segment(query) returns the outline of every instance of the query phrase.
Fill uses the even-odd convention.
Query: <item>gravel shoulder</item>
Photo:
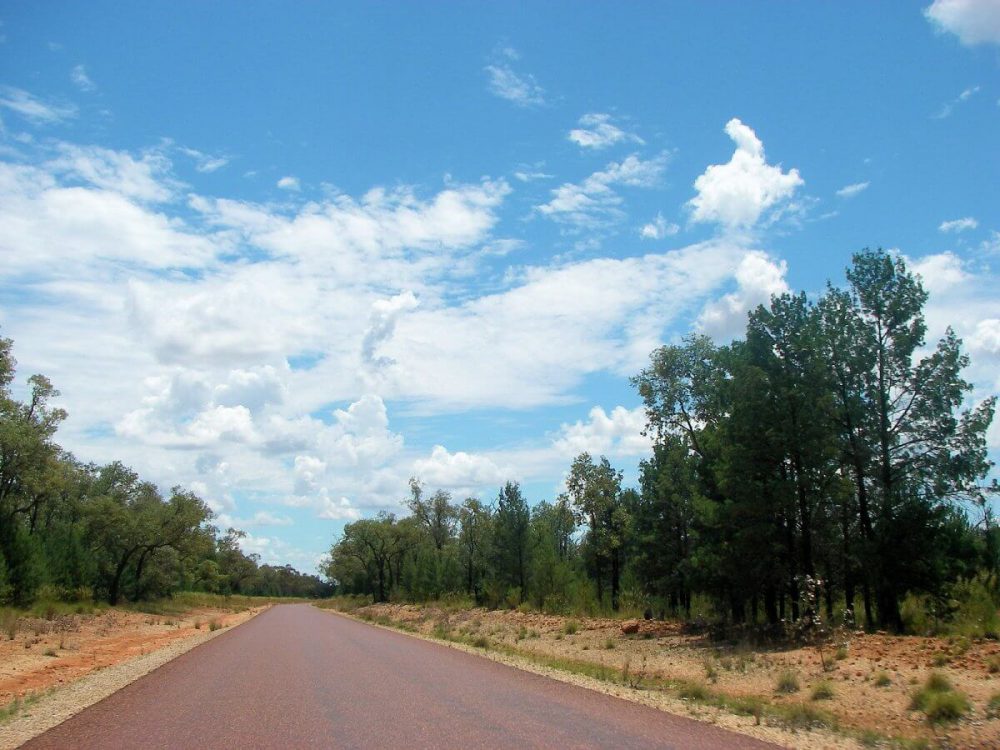
[[[154,633],[145,635],[107,633],[102,645],[109,648],[111,643],[118,647],[112,651],[98,655],[99,649],[92,649],[88,655],[92,660],[91,668],[79,678],[54,677],[60,666],[54,661],[51,669],[33,670],[10,677],[0,682],[42,685],[47,681],[51,685],[43,691],[24,694],[25,705],[16,715],[0,725],[0,750],[10,750],[43,733],[192,649],[227,632],[233,627],[246,621],[268,608],[260,607],[236,613],[221,613],[212,617],[219,625],[215,631],[201,625],[204,617],[196,616],[197,626],[177,630],[168,638]],[[74,665],[68,668],[70,674],[79,670],[75,663],[81,657],[73,655]],[[129,655],[134,648],[140,655]],[[53,688],[52,679],[58,680]]]
[[[1000,718],[991,717],[986,704],[1000,687],[993,665],[1000,656],[1000,645],[994,642],[953,643],[940,639],[850,633],[841,645],[827,646],[822,654],[814,647],[753,648],[743,644],[733,646],[710,642],[705,636],[686,632],[677,622],[636,623],[639,632],[623,634],[621,619],[572,618],[514,611],[456,610],[427,605],[379,604],[353,610],[349,616],[395,628],[535,672],[718,725],[742,733],[794,748],[857,748],[885,737],[901,738],[926,747],[1000,748]],[[932,671],[943,674],[971,700],[971,712],[959,722],[932,726],[921,712],[910,709],[911,696]],[[731,701],[761,700],[768,708],[760,720],[714,705],[713,695]],[[793,673],[802,687],[788,694],[776,691],[779,675]],[[622,682],[621,673],[627,663],[632,674],[642,672],[644,685],[638,690]],[[809,720],[809,711],[821,711],[836,728],[831,730]],[[813,689],[823,683],[833,695],[824,700],[813,700]],[[709,700],[684,695],[692,687],[709,694]]]

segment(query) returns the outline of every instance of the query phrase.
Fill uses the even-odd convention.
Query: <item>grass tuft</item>
[[[834,698],[834,689],[832,683],[826,680],[822,680],[814,686],[811,695],[811,699],[815,701],[820,700],[829,700]]]
[[[779,675],[776,685],[776,691],[780,693],[789,694],[800,691],[800,686],[798,676],[796,672],[790,670],[786,670]]]

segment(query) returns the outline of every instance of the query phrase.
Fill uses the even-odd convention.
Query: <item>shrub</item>
[[[834,696],[834,690],[832,685],[828,680],[824,680],[817,683],[814,687],[811,696],[812,700],[831,700]]]
[[[776,686],[776,691],[782,693],[788,694],[800,691],[800,686],[798,676],[796,672],[788,670],[781,673],[778,678]]]
[[[986,713],[989,718],[1000,718],[1000,692],[996,692],[991,697],[987,703],[986,708]]]
[[[489,649],[489,641],[484,635],[479,635],[473,639],[472,644],[475,647],[485,649]]]
[[[703,663],[703,667],[708,680],[714,683],[718,680],[718,672],[712,659],[706,659]]]
[[[564,624],[563,631],[566,635],[573,635],[577,633],[580,626],[578,621],[571,619]]]
[[[682,699],[703,702],[707,701],[710,696],[708,689],[703,685],[699,683],[688,683],[680,688],[679,695]]]
[[[848,649],[846,645],[842,645],[838,647],[835,653],[835,660],[845,660],[848,656]]]
[[[887,687],[891,684],[891,680],[887,672],[883,671],[877,672],[874,679],[874,683],[876,687]]]
[[[209,623],[209,631],[213,632],[221,628],[222,626],[217,619],[212,619]]]
[[[993,674],[1000,673],[1000,656],[994,656],[989,658],[986,662],[986,666],[988,673]]]
[[[970,711],[970,705],[968,699],[961,693],[954,691],[931,694],[923,710],[931,723],[939,723],[957,721]]]
[[[609,638],[605,641],[604,648],[608,650],[612,650],[616,648],[616,644],[612,638]]]

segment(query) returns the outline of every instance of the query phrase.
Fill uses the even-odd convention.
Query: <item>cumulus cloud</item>
[[[868,188],[870,184],[867,180],[863,182],[848,185],[836,191],[836,196],[843,198],[853,198]]]
[[[976,229],[978,226],[978,221],[972,217],[966,217],[958,219],[943,222],[938,226],[939,231],[947,233],[950,232],[959,233],[968,230]]]
[[[615,124],[611,115],[604,113],[590,113],[582,116],[578,123],[580,127],[571,130],[568,135],[569,140],[584,148],[600,150],[621,142],[629,141],[640,145],[645,143],[640,137],[633,133],[626,132]]]
[[[763,144],[752,129],[735,117],[726,124],[725,131],[737,146],[729,163],[710,165],[694,184],[697,195],[688,202],[693,222],[719,223],[725,230],[743,230],[752,228],[760,221],[765,212],[788,201],[804,182],[795,168],[783,173],[781,167],[767,164]]]
[[[736,290],[716,300],[705,305],[696,323],[698,329],[719,341],[724,341],[743,335],[748,312],[760,304],[767,304],[772,296],[788,292],[789,288],[785,280],[787,265],[785,261],[775,261],[762,251],[750,251],[743,257],[735,273]]]
[[[660,240],[678,233],[680,229],[679,225],[669,222],[659,213],[658,213],[654,220],[643,225],[640,230],[640,235],[643,239]]]
[[[587,420],[563,425],[553,443],[556,450],[565,456],[572,457],[584,452],[612,457],[646,456],[651,452],[652,440],[642,434],[646,426],[646,416],[644,407],[628,409],[622,406],[616,406],[609,415],[601,406],[594,406],[590,411]]]
[[[932,293],[943,292],[962,284],[968,280],[969,274],[965,271],[963,261],[951,251],[922,257],[914,261],[910,261],[910,269],[921,277],[925,289]]]
[[[971,46],[984,43],[1000,44],[1000,6],[993,0],[935,0],[932,4],[925,9],[924,14],[939,31],[955,34],[964,45]]]
[[[665,153],[648,160],[644,160],[636,155],[631,155],[620,162],[611,162],[602,170],[595,172],[580,183],[566,183],[551,191],[551,201],[535,207],[538,212],[558,222],[572,225],[581,228],[591,228],[622,220],[626,214],[620,208],[623,200],[615,188],[619,186],[649,188],[657,186],[669,160]]]
[[[293,191],[299,191],[301,188],[298,178],[293,176],[284,176],[277,181],[276,186],[282,190]]]
[[[423,482],[431,486],[447,489],[465,489],[479,487],[485,485],[496,485],[509,478],[493,460],[488,457],[460,451],[451,454],[444,446],[436,445],[432,450],[430,456],[414,461],[413,466],[414,475]]]
[[[396,320],[402,315],[418,306],[418,300],[412,292],[407,291],[391,298],[378,300],[372,305],[369,328],[365,333],[362,343],[362,357],[364,362],[377,369],[387,367],[395,362],[390,358],[377,355],[377,349],[380,344],[391,337],[396,325]]]

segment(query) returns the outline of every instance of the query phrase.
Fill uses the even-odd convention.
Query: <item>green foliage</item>
[[[822,680],[814,685],[811,695],[811,700],[829,700],[833,698],[835,693],[832,683],[826,680]]]
[[[942,673],[934,672],[928,678],[924,686],[913,695],[910,706],[911,710],[918,710],[923,712],[931,723],[939,723],[956,721],[969,712],[971,708],[967,698],[961,693],[955,690],[948,679]]]
[[[290,570],[276,574],[239,549],[240,532],[231,530],[222,538],[210,524],[212,513],[200,498],[178,487],[164,498],[157,488],[117,461],[106,466],[82,465],[55,443],[55,435],[66,413],[50,404],[60,394],[43,375],[28,378],[29,399],[22,404],[10,395],[15,372],[11,341],[0,337],[0,603],[33,608],[43,616],[58,612],[85,611],[95,596],[116,604],[123,599],[138,601],[168,596],[183,588],[200,586],[210,591],[251,593],[275,578],[295,583],[287,593],[309,592],[315,596],[329,591],[318,579]]]

